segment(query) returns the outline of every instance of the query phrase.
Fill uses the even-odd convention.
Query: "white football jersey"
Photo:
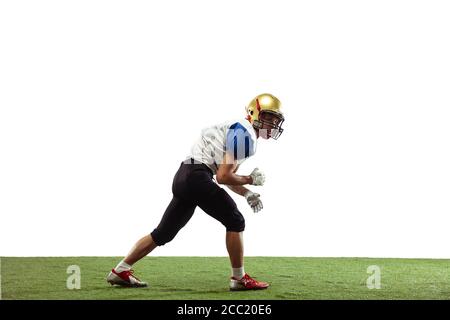
[[[200,138],[195,142],[191,149],[187,159],[193,158],[197,162],[204,163],[216,174],[219,166],[223,161],[225,153],[230,152],[239,165],[248,158],[256,153],[257,141],[256,131],[248,120],[244,119],[242,120],[225,122],[214,126],[208,127],[202,130]]]

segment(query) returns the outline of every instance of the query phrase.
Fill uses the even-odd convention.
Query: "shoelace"
[[[132,277],[139,281],[141,280],[134,275],[134,271],[135,270],[131,269],[130,270],[126,272],[126,274],[128,277]]]

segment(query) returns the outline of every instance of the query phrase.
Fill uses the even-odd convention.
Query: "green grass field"
[[[148,288],[123,288],[111,287],[105,280],[106,274],[119,261],[118,257],[75,257],[53,258],[1,258],[1,299],[175,299],[329,299],[450,299],[450,260],[406,259],[329,258],[246,257],[246,271],[255,278],[270,282],[271,286],[268,290],[247,292],[232,292],[228,290],[229,263],[226,257],[146,257],[135,266],[136,275],[150,284]],[[66,282],[69,275],[66,268],[71,265],[79,265],[81,272],[81,290],[67,290]],[[368,276],[367,267],[376,264],[381,270],[381,289],[368,289],[366,283]]]

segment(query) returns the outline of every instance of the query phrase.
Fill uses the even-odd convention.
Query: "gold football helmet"
[[[283,130],[281,127],[284,121],[284,117],[281,111],[281,104],[280,100],[271,94],[267,93],[259,95],[250,101],[250,102],[246,108],[247,116],[247,120],[251,122],[253,126],[257,129],[261,129],[265,125],[271,128],[271,137],[276,140],[282,134]]]

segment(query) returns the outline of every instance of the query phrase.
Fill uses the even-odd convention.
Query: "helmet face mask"
[[[259,119],[254,121],[254,126],[261,131],[266,130],[262,136],[276,140],[280,137],[283,131],[282,126],[284,119],[283,115],[279,113],[269,110],[262,110],[259,114]]]

